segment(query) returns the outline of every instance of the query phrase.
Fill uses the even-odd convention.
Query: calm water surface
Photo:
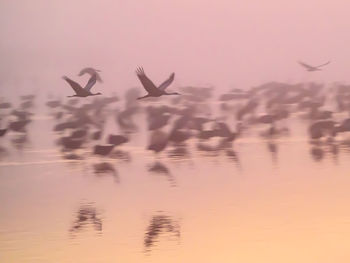
[[[348,146],[325,144],[314,150],[306,139],[306,128],[296,119],[290,121],[291,136],[272,141],[253,136],[239,139],[234,144],[235,156],[227,156],[223,153],[204,154],[192,148],[188,157],[170,158],[166,152],[156,155],[145,150],[147,144],[143,136],[137,135],[130,144],[118,147],[129,154],[128,158],[114,159],[95,157],[86,152],[80,152],[86,159],[79,161],[63,160],[55,144],[57,137],[52,129],[56,122],[44,114],[36,115],[30,127],[27,139],[17,150],[11,140],[16,139],[17,134],[8,134],[7,138],[1,138],[0,187],[0,262],[16,263],[21,262],[45,263],[56,262],[88,263],[103,262],[235,262],[243,263],[350,262],[350,257],[350,154]],[[114,171],[96,172],[94,167],[101,162],[107,162],[113,165]]]

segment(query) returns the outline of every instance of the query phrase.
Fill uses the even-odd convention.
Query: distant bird
[[[64,149],[68,150],[79,149],[81,148],[85,140],[81,139],[72,138],[68,136],[67,137],[63,137],[57,142],[64,147]]]
[[[75,92],[77,94],[67,97],[85,97],[99,95],[103,95],[99,92],[100,93],[91,93],[90,91],[94,84],[96,83],[97,76],[96,74],[92,76],[91,76],[88,82],[84,88],[80,87],[82,86],[76,82],[65,76],[63,76],[63,79],[67,81],[68,83],[72,88]]]
[[[52,108],[56,108],[60,106],[61,104],[62,103],[58,100],[52,100],[50,101],[49,101],[45,104],[49,107]]]
[[[59,123],[52,129],[55,131],[64,131],[66,129],[74,129],[79,127],[79,126],[78,122],[74,121],[70,121],[68,122]]]
[[[7,109],[12,107],[12,104],[11,103],[3,102],[4,103],[0,103],[0,109]]]
[[[149,114],[149,117],[148,130],[156,130],[161,128],[165,126],[168,122],[171,117],[171,115],[167,114],[155,114],[153,115]]]
[[[111,144],[115,145],[116,146],[120,145],[129,141],[129,140],[126,136],[120,135],[109,135],[108,139],[108,143]]]
[[[102,131],[95,131],[92,135],[92,139],[95,140],[99,140],[100,139],[102,135]]]
[[[25,132],[25,126],[31,121],[27,120],[17,120],[19,121],[14,121],[10,123],[8,128],[13,131],[20,132]]]
[[[20,96],[21,100],[32,100],[36,97],[35,96],[34,94],[29,94],[31,95],[24,95]]]
[[[67,160],[77,160],[75,161],[79,160],[83,160],[83,159],[82,157],[78,155],[73,153],[68,153],[70,154],[63,155],[63,158]]]
[[[192,134],[189,131],[185,130],[175,129],[170,132],[170,134],[168,140],[176,143],[180,143],[184,142],[190,138],[191,138]]]
[[[85,137],[87,134],[88,133],[86,128],[84,129],[82,129],[76,130],[72,132],[70,137],[73,139],[76,139]]]
[[[337,131],[337,130],[335,127],[335,122],[331,120],[324,120],[313,123],[309,128],[309,134],[312,140],[313,139],[319,139],[323,137],[328,134],[329,135],[332,137],[336,135]]]
[[[4,136],[6,134],[7,130],[6,128],[4,129],[0,129],[0,137]]]
[[[11,138],[11,142],[16,149],[20,150],[24,148],[24,147],[28,142],[28,136],[25,134],[21,135],[19,135],[15,137],[12,140]]]
[[[300,61],[298,61],[299,64],[305,68],[306,68],[307,71],[311,72],[315,71],[319,71],[323,69],[320,68],[322,67],[329,64],[331,62],[329,61],[326,63],[316,66],[312,66]]]
[[[32,100],[27,100],[29,101],[25,101],[20,104],[20,108],[26,110],[31,108],[35,105],[34,104]]]
[[[150,137],[150,142],[147,148],[148,150],[152,150],[153,151],[156,153],[160,152],[164,150],[168,144],[168,135],[162,131],[160,130],[155,130],[157,131],[153,131]]]
[[[148,94],[142,97],[137,98],[141,99],[149,97],[159,97],[163,95],[180,95],[178,92],[168,93],[165,91],[168,86],[172,83],[174,79],[175,73],[172,73],[167,80],[166,80],[160,85],[158,87],[146,76],[144,71],[142,67],[138,67],[140,68],[137,68],[136,73],[143,86],[148,93]]]
[[[115,145],[95,145],[94,150],[94,154],[99,155],[105,156],[109,154],[113,149]]]

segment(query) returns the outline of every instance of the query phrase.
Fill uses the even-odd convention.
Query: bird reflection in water
[[[180,229],[179,222],[166,215],[162,214],[158,214],[153,216],[148,227],[147,227],[144,238],[144,244],[145,252],[150,252],[155,245],[159,240],[160,236],[167,236],[171,238],[174,238],[179,239],[180,237]]]
[[[118,183],[120,182],[119,175],[117,171],[112,164],[111,164],[107,162],[103,162],[94,165],[94,173],[99,176],[104,175],[109,175],[113,176],[115,182]]]
[[[226,152],[226,156],[227,156],[229,160],[233,161],[238,169],[239,170],[240,170],[241,172],[242,168],[241,162],[239,156],[237,152],[231,149],[227,149]]]
[[[96,208],[95,208],[93,203],[87,203],[89,204],[84,204],[80,206],[79,210],[76,213],[76,218],[73,223],[71,229],[70,227],[69,231],[73,236],[79,232],[84,230],[89,225],[93,227],[95,231],[99,232],[97,233],[102,233],[102,220],[100,215]]]
[[[338,162],[339,152],[339,148],[338,144],[334,143],[330,143],[332,144],[329,144],[329,148],[328,150],[330,154],[332,154],[333,159],[335,164],[339,163]]]
[[[2,160],[6,158],[8,155],[9,157],[9,153],[7,149],[8,148],[6,148],[2,146],[0,146],[0,160]]]
[[[350,154],[350,140],[346,139],[348,140],[343,140],[340,144],[340,148],[346,152],[346,153]]]
[[[272,162],[273,160],[274,164],[276,164],[278,160],[278,146],[276,142],[272,141],[268,141],[267,144],[267,148],[269,152],[270,152],[272,157]]]
[[[20,135],[16,135],[13,139],[12,137],[11,142],[14,148],[16,148],[18,150],[22,150],[28,145],[29,141],[27,134],[18,134]]]
[[[312,147],[310,151],[311,157],[312,155],[313,160],[318,161],[322,161],[324,157],[324,152],[322,148],[320,147]]]
[[[151,164],[148,170],[150,172],[155,174],[162,175],[166,176],[167,180],[169,181],[171,186],[174,187],[176,186],[176,182],[174,177],[171,173],[169,169],[162,163],[158,161],[153,164]]]
[[[173,146],[175,147],[168,152],[168,156],[170,159],[179,160],[183,160],[190,159],[190,153],[187,148],[186,144],[179,144],[175,146]]]
[[[338,162],[339,152],[342,146],[343,142],[331,141],[327,141],[329,140],[325,141],[312,141],[311,144],[312,146],[310,150],[310,153],[312,157],[315,161],[319,161],[323,160],[325,156],[330,155],[333,159],[335,164],[339,163]]]
[[[132,160],[132,158],[129,152],[121,150],[116,150],[112,152],[109,156],[111,158],[120,160],[126,162],[131,162]]]

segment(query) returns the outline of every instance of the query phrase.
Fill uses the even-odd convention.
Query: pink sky
[[[173,71],[176,72],[175,85],[202,85],[213,84],[223,91],[233,87],[245,88],[271,80],[295,82],[307,80],[316,80],[329,82],[338,81],[349,81],[350,55],[348,48],[350,43],[349,18],[350,2],[346,0],[296,0],[292,1],[272,0],[246,0],[242,1],[226,0],[217,1],[201,0],[96,0],[92,1],[84,0],[24,0],[18,1],[6,0],[0,2],[0,30],[1,34],[0,51],[1,56],[0,75],[3,82],[13,83],[13,78],[17,79],[16,84],[22,87],[26,86],[28,80],[39,82],[48,86],[56,87],[62,84],[60,77],[64,74],[73,77],[83,66],[93,66],[102,70],[105,81],[103,89],[115,91],[140,84],[134,74],[135,66],[142,65],[154,82],[159,83]],[[333,61],[322,73],[307,74],[295,62],[300,59],[312,64],[319,64],[329,60]]]

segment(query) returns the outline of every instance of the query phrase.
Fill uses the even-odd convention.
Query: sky
[[[350,0],[296,0],[292,1],[274,0],[246,0],[242,1],[228,0],[96,0],[0,0],[0,31],[1,35],[0,48],[0,92],[12,90],[34,92],[38,87],[55,92],[65,92],[67,87],[61,78],[64,74],[83,84],[87,78],[77,76],[78,71],[85,66],[91,66],[102,70],[104,81],[100,88],[109,92],[118,92],[130,87],[141,86],[134,72],[137,66],[143,66],[148,76],[156,83],[160,83],[172,72],[176,73],[174,87],[189,85],[214,86],[220,91],[226,91],[232,88],[248,88],[271,80],[288,82],[315,81],[330,83],[337,81],[349,82],[350,54],[348,50],[350,39],[348,12],[350,8]],[[323,71],[310,74],[297,64],[298,59],[314,65],[332,61]]]

